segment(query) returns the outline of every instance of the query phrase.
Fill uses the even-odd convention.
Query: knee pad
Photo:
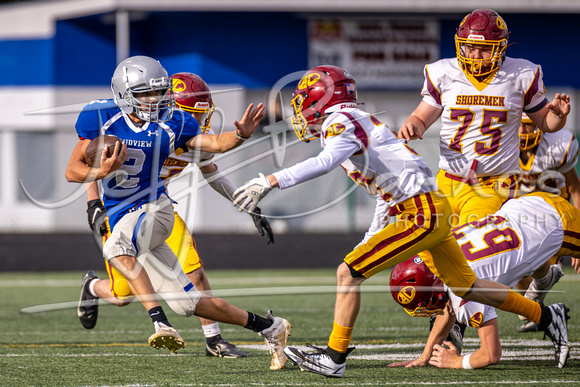
[[[162,288],[158,292],[163,298],[174,312],[182,316],[187,317],[194,315],[197,304],[202,294],[191,284],[191,288],[188,292],[183,289],[179,291],[170,290],[165,292]]]

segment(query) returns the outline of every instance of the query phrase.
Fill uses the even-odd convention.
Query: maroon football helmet
[[[538,145],[541,141],[543,136],[543,131],[536,126],[526,113],[522,113],[522,118],[519,130],[520,148],[521,151],[524,151],[532,149]]]
[[[486,76],[498,70],[505,58],[505,54],[508,44],[508,36],[510,33],[505,22],[498,13],[490,9],[476,9],[465,17],[460,24],[455,35],[456,50],[457,56],[460,66],[466,73],[477,77]],[[492,51],[490,59],[476,59],[470,58],[466,51],[465,47],[470,45],[486,48]]]
[[[314,127],[323,115],[331,112],[330,108],[340,104],[337,108],[350,107],[357,107],[357,96],[356,83],[352,76],[345,70],[339,67],[330,65],[324,65],[315,67],[308,71],[300,80],[295,90],[291,104],[293,110],[292,125],[299,139],[303,141],[308,142],[320,136],[320,131]]]
[[[175,97],[177,107],[185,111],[192,113],[201,113],[202,117],[199,121],[203,133],[207,133],[211,126],[211,116],[215,110],[215,106],[212,99],[210,89],[203,79],[197,75],[192,73],[183,72],[174,74],[170,77],[172,81],[172,87]]]
[[[444,288],[443,282],[436,276],[429,269],[419,256],[415,256],[399,264],[394,267],[390,279],[390,287],[391,293],[395,301],[403,307],[407,313],[413,316],[428,317],[435,315],[442,314],[448,298]]]

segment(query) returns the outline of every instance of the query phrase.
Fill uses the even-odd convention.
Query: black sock
[[[542,331],[545,331],[552,321],[552,315],[550,309],[546,306],[542,306],[542,312],[540,320],[539,328],[538,329]]]
[[[156,307],[152,308],[148,311],[148,313],[154,323],[157,322],[163,323],[163,324],[168,326],[171,327],[171,324],[169,323],[167,318],[161,306]]]
[[[260,332],[268,328],[273,324],[272,320],[262,317],[251,312],[248,312],[248,319],[245,328],[251,330],[255,332]]]
[[[346,353],[342,353],[335,350],[327,346],[326,351],[327,355],[332,359],[334,363],[338,364],[342,364],[346,362],[347,357],[354,349],[354,347],[350,347],[348,348]]]

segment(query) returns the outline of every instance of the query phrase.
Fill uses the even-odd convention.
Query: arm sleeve
[[[274,173],[273,174],[276,178],[279,184],[279,189],[284,189],[312,179],[325,174],[334,169],[346,160],[360,148],[359,144],[351,141],[342,141],[336,136],[332,141],[328,141],[326,146],[321,153],[314,157],[308,159],[293,166]]]
[[[201,173],[211,187],[217,192],[228,200],[232,201],[234,192],[237,188],[231,180],[220,172],[218,168],[215,171],[207,174]]]

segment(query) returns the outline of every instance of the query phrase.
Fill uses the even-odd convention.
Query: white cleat
[[[308,346],[314,349],[314,351],[308,353],[294,347],[285,347],[284,352],[288,358],[295,364],[299,366],[302,371],[307,371],[329,377],[343,377],[346,367],[346,362],[341,364],[336,364],[325,351],[327,350],[310,345]],[[349,349],[348,354],[355,348]]]
[[[524,296],[529,299],[537,302],[542,304],[548,292],[560,279],[564,274],[560,265],[556,264],[550,266],[549,275],[551,276],[549,281],[543,288],[539,289],[535,280],[531,282]]]
[[[164,348],[169,350],[174,353],[177,353],[177,351],[185,346],[184,341],[179,334],[174,328],[159,322],[155,322],[154,325],[156,333],[150,336],[148,341],[150,346],[157,349]]]
[[[260,332],[259,335],[264,338],[265,342],[269,349],[271,356],[271,361],[270,370],[276,370],[283,369],[287,363],[287,359],[284,354],[284,350],[288,336],[290,336],[291,325],[287,320],[279,317],[274,317],[270,309],[265,317],[273,321],[273,324],[268,328]]]
[[[548,306],[552,315],[552,321],[545,331],[545,336],[548,336],[552,340],[555,351],[555,358],[557,362],[557,368],[565,368],[568,359],[570,350],[568,338],[567,324],[569,308],[562,303],[558,303]]]

